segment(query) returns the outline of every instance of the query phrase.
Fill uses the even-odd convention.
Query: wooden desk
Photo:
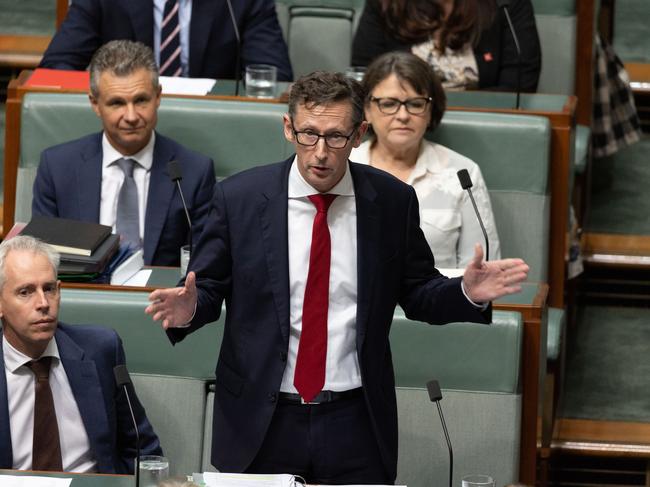
[[[134,484],[134,476],[130,475],[91,474],[84,474],[63,472],[20,471],[1,469],[0,476],[33,476],[55,478],[72,478],[71,487],[132,487]]]

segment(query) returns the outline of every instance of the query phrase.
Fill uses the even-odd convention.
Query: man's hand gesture
[[[475,253],[473,259],[466,267],[463,278],[464,289],[469,299],[476,303],[483,303],[495,300],[503,296],[520,292],[521,288],[520,283],[526,280],[529,267],[522,259],[506,259],[484,262],[482,248],[478,243],[475,247]]]
[[[162,325],[165,330],[176,327],[181,327],[189,323],[192,318],[195,311],[197,300],[196,278],[194,272],[189,272],[186,278],[184,287],[180,287],[164,289],[159,289],[152,292],[149,297],[150,305],[145,309],[145,313],[151,315],[154,321],[162,321]]]

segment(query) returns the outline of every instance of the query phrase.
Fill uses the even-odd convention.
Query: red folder
[[[78,71],[58,70],[41,68],[37,68],[32,74],[25,84],[26,87],[32,87],[51,88],[67,90],[82,91],[88,91],[89,87],[89,71]]]

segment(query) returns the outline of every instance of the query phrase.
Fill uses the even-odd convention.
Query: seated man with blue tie
[[[94,52],[103,44],[116,39],[127,39],[144,43],[153,49],[162,75],[201,78],[235,79],[237,64],[242,71],[249,64],[265,63],[276,66],[279,80],[290,81],[293,77],[287,49],[278,20],[274,0],[221,0],[73,0],[67,15],[43,56],[40,66],[46,68],[85,70]],[[241,42],[237,38],[233,22],[237,25]]]
[[[143,248],[145,265],[178,266],[180,261],[180,248],[190,240],[190,231],[176,183],[171,180],[167,167],[169,161],[178,161],[184,179],[180,182],[192,223],[192,235],[198,238],[208,212],[215,181],[215,174],[212,160],[185,147],[155,131],[158,110],[161,100],[161,88],[158,82],[158,71],[151,49],[140,43],[129,41],[112,41],[97,51],[90,65],[90,101],[93,109],[102,122],[103,132],[89,135],[45,150],[42,154],[33,189],[32,214],[95,222],[113,227],[132,248]]]
[[[520,258],[485,262],[479,245],[462,278],[447,279],[436,270],[433,256],[420,227],[417,197],[413,188],[382,170],[348,161],[352,148],[359,146],[368,126],[364,118],[365,95],[359,83],[339,73],[315,72],[298,79],[291,89],[288,114],[284,115],[284,134],[297,153],[285,161],[248,170],[217,184],[211,210],[182,287],[153,291],[146,312],[161,323],[174,343],[218,318],[225,300],[226,316],[216,373],[211,461],[221,472],[293,473],[314,484],[393,484],[397,469],[397,407],[389,334],[396,304],[400,304],[410,319],[440,324],[456,321],[490,322],[489,301],[520,290],[519,283],[527,277],[528,267]]]
[[[116,385],[113,368],[126,362],[120,338],[114,330],[97,326],[67,325],[58,321],[60,298],[60,282],[56,279],[60,255],[49,246],[30,236],[18,236],[0,243],[0,315],[2,322],[0,334],[0,468],[6,469],[93,472],[119,474],[133,473],[136,453],[136,433],[124,391]],[[129,394],[139,432],[141,455],[162,455],[158,439],[133,388],[129,384]]]

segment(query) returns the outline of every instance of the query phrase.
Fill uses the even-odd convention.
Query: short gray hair
[[[45,256],[52,266],[55,276],[58,274],[58,269],[60,261],[60,255],[52,246],[40,240],[30,236],[24,235],[19,235],[3,241],[0,245],[0,291],[3,287],[6,279],[5,272],[6,258],[11,251],[26,251]]]
[[[99,97],[99,79],[102,73],[108,71],[117,76],[127,76],[140,69],[146,69],[151,75],[152,85],[156,91],[159,85],[159,72],[152,49],[141,42],[126,40],[114,40],[105,44],[98,49],[93,56],[89,65],[90,77],[90,90],[93,97]]]

